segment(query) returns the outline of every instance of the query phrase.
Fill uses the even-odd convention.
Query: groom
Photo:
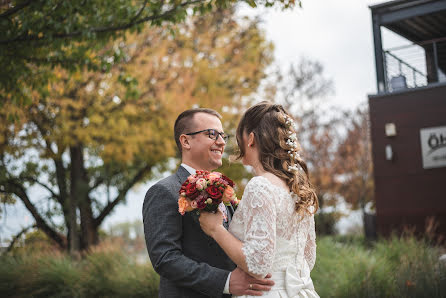
[[[150,258],[154,269],[160,276],[159,297],[231,297],[225,294],[261,296],[262,291],[268,291],[274,283],[268,279],[256,280],[237,268],[213,239],[207,236],[201,229],[198,221],[189,212],[182,216],[178,212],[178,200],[180,187],[190,174],[194,174],[196,170],[214,170],[222,165],[222,155],[226,144],[221,122],[221,117],[216,111],[209,109],[192,109],[185,111],[179,115],[175,122],[174,131],[175,140],[182,157],[182,163],[176,173],[162,180],[150,188],[146,194],[143,206],[143,215],[145,238]],[[226,208],[229,221],[233,213],[232,207]]]

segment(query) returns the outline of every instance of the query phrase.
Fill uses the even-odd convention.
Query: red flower
[[[194,199],[199,194],[196,188],[196,184],[195,183],[191,183],[186,186],[186,196],[191,199]]]
[[[234,187],[234,183],[231,179],[226,176],[222,174],[222,179],[223,179],[232,187]]]
[[[181,195],[182,192],[186,193],[186,183],[184,183],[181,187],[179,192]]]
[[[204,209],[206,206],[206,202],[205,204],[206,199],[205,197],[201,196],[197,199],[197,208],[200,209]]]
[[[221,177],[221,174],[217,172],[210,173],[207,171],[198,170],[195,175],[190,175],[186,181],[182,185],[179,192],[179,198],[178,202],[179,208],[179,212],[183,214],[195,209],[199,210],[214,211],[222,201],[224,198],[227,205],[230,201],[233,204],[237,202],[235,195],[231,195],[227,189],[232,187],[233,183],[232,180],[225,176]]]
[[[197,170],[196,172],[196,176],[200,177],[200,178],[209,174],[209,171],[201,170]]]
[[[209,194],[212,199],[220,199],[222,196],[222,194],[216,186],[212,185],[210,185],[210,186],[206,188],[206,192]]]

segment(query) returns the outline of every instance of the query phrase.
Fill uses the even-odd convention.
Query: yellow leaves
[[[96,53],[92,52],[88,52],[87,55],[87,57],[91,59],[91,60],[95,58],[96,57]]]
[[[103,151],[102,154],[103,158],[108,161],[113,160],[123,162],[130,162],[133,158],[134,155],[131,147],[123,146],[113,146],[109,144],[105,146]]]
[[[235,22],[231,11],[224,11],[223,18],[212,15],[178,25],[178,31],[174,38],[163,28],[147,28],[139,34],[127,34],[126,39],[116,40],[103,50],[118,50],[125,54],[125,62],[115,61],[109,72],[80,70],[72,73],[56,68],[48,86],[49,94],[46,100],[36,99],[44,107],[26,115],[33,121],[40,117],[46,121],[45,126],[50,132],[47,136],[48,140],[65,146],[78,143],[95,150],[100,158],[117,162],[130,163],[138,159],[157,161],[176,155],[172,129],[176,118],[179,113],[194,106],[209,107],[219,110],[224,106],[236,106],[239,99],[255,90],[261,74],[269,62],[262,58],[269,49],[264,43],[263,35],[256,26],[241,26]],[[134,84],[124,79],[128,77],[136,78],[135,88],[140,97],[126,98],[128,85]],[[91,51],[87,54],[90,59],[100,58],[103,53]],[[228,123],[235,124],[233,113],[226,112],[225,116]],[[73,46],[65,50],[76,50]],[[250,81],[249,87],[244,80]],[[248,53],[246,49],[251,49],[252,53]]]
[[[89,121],[91,124],[92,125],[99,126],[103,123],[104,119],[102,116],[102,115],[97,114],[93,114],[89,119]]]
[[[76,80],[80,80],[82,77],[82,73],[80,72],[74,72],[72,75],[72,79]]]
[[[138,113],[138,108],[136,106],[132,105],[125,105],[123,109],[123,113],[129,116],[136,116]]]
[[[128,126],[128,122],[125,118],[120,118],[116,123],[118,129],[119,127],[119,130],[121,134],[125,134],[126,130],[127,130],[129,125]]]

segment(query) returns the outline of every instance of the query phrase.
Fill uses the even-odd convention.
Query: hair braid
[[[284,180],[291,191],[297,195],[296,204],[296,211],[300,213],[315,213],[318,208],[318,203],[317,196],[309,178],[307,165],[300,155],[301,147],[297,140],[296,128],[294,126],[294,122],[291,117],[281,105],[262,102],[247,110],[241,120],[237,129],[237,140],[240,150],[238,158],[244,157],[243,132],[249,133],[254,132],[256,140],[259,145],[259,158],[264,170],[271,173]]]

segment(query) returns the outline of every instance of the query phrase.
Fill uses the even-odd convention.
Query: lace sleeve
[[[245,189],[245,193],[243,197],[245,207],[244,214],[244,232],[245,238],[242,249],[249,272],[256,275],[266,276],[272,268],[275,250],[276,228],[276,211],[273,192],[261,179],[253,178],[248,184]]]
[[[312,216],[309,219],[309,230],[305,247],[304,253],[305,259],[307,262],[311,272],[315,264],[316,258],[316,241],[315,228],[314,215],[310,215]]]

